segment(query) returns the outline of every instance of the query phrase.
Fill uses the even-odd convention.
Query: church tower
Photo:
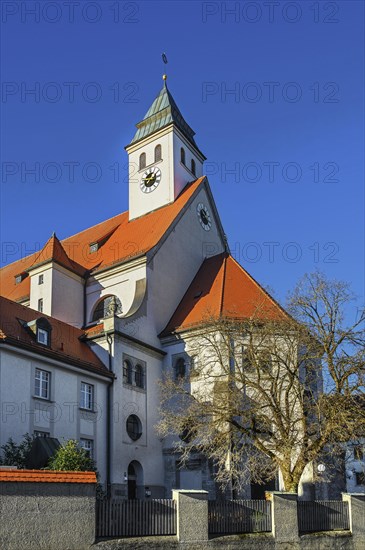
[[[125,148],[129,156],[129,220],[135,219],[174,201],[188,182],[195,180],[203,175],[203,163],[206,158],[197,147],[194,138],[195,133],[186,122],[167,87],[166,77],[164,74],[164,86],[150,107],[142,121],[137,124],[137,131],[130,144]]]

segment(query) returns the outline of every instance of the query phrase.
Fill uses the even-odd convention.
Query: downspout
[[[107,488],[107,497],[110,498],[111,496],[111,421],[112,417],[111,410],[111,391],[114,378],[109,382],[107,389],[107,437],[106,462],[107,470],[106,474]],[[109,371],[113,373],[112,358],[112,346],[113,340],[110,334],[106,333],[106,337],[108,345],[109,366]]]
[[[86,315],[86,309],[87,311],[86,304],[86,295],[87,297],[86,289],[89,272],[87,272],[84,277],[83,294],[83,325],[85,328],[87,324]]]

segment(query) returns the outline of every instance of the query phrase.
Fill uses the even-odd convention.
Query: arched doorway
[[[132,461],[128,467],[128,499],[132,500],[140,498],[143,498],[143,469],[141,465],[138,461]]]

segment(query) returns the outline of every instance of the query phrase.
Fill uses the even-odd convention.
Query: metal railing
[[[298,527],[300,533],[306,533],[337,530],[349,530],[349,516],[348,503],[341,501],[298,501]]]
[[[177,529],[177,524],[176,501],[169,499],[137,500],[124,500],[112,499],[97,501],[96,512],[96,538],[111,537],[131,537],[161,535],[176,535]]]
[[[229,501],[208,501],[208,526],[210,534],[224,534],[266,532],[271,532],[271,502],[262,500],[231,500]]]

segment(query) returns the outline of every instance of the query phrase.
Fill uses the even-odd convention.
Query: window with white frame
[[[38,301],[38,310],[39,312],[43,312],[43,300],[41,297]]]
[[[35,369],[35,391],[34,396],[44,399],[50,399],[50,373],[46,371],[39,369]]]
[[[93,458],[94,450],[94,442],[92,441],[94,440],[81,438],[80,441],[80,447],[85,450],[89,457],[92,458]]]
[[[48,346],[49,344],[49,331],[38,327],[37,330],[37,342],[44,345]]]
[[[42,274],[41,273],[38,277],[38,285],[40,285],[44,283],[44,275]]]
[[[80,408],[91,410],[93,409],[94,391],[94,385],[82,382],[81,382],[80,395]]]

